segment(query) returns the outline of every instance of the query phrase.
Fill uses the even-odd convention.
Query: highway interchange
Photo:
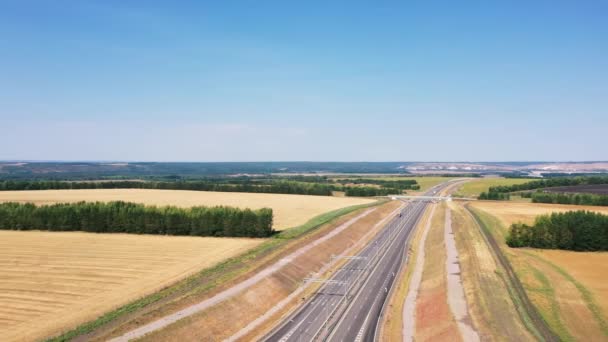
[[[429,199],[410,199],[401,212],[356,255],[347,257],[348,261],[327,280],[314,279],[311,281],[323,281],[324,285],[297,310],[268,335],[265,340],[270,342],[305,341],[374,341],[385,303],[391,288],[402,264],[410,236],[429,203]],[[447,186],[449,182],[434,186],[423,195],[428,196],[435,195]]]

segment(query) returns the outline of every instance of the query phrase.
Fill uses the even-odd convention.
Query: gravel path
[[[371,208],[344,223],[324,236],[314,241],[299,249],[248,279],[197,304],[193,305],[136,329],[110,340],[110,342],[125,342],[142,337],[147,334],[161,329],[186,317],[196,314],[232,297],[255,284],[274,273],[299,256],[305,253],[314,247],[338,234],[360,219],[368,215],[377,208]]]
[[[460,274],[460,267],[458,257],[458,253],[452,229],[451,218],[451,210],[446,207],[445,212],[445,219],[444,236],[446,252],[447,292],[448,303],[458,326],[461,335],[464,341],[480,341],[479,335],[472,325],[468,323],[470,319],[468,312],[468,308],[465,297]]]

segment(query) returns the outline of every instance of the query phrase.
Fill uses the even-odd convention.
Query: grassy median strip
[[[193,294],[200,294],[206,292],[227,281],[245,273],[255,267],[248,262],[266,254],[285,245],[292,240],[303,236],[314,231],[324,225],[332,222],[340,217],[361,209],[384,204],[387,200],[380,200],[375,202],[338,209],[317,216],[311,219],[303,225],[285,230],[275,235],[260,245],[238,256],[231,258],[212,267],[203,270],[167,288],[134,301],[107,313],[93,320],[83,324],[61,335],[47,339],[47,342],[58,342],[67,341],[92,332],[96,329],[116,319],[146,307],[163,299],[173,294],[181,292]],[[200,283],[204,278],[210,278],[213,280]]]

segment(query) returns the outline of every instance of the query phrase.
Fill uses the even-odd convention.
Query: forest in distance
[[[0,181],[0,191],[68,189],[153,189],[233,192],[293,194],[324,196],[332,196],[334,191],[344,191],[346,196],[384,196],[392,194],[400,194],[407,190],[418,190],[420,187],[415,180],[408,179],[404,180],[393,180],[389,181],[363,178],[345,179],[334,182],[326,177],[310,176],[294,176],[290,177],[212,177],[201,180],[177,180],[173,181],[135,180],[91,181],[24,180],[8,180]]]

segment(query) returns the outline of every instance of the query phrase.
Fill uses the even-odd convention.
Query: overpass
[[[447,196],[428,196],[422,195],[418,196],[410,195],[390,195],[386,197],[388,197],[394,200],[398,199],[409,200],[435,201],[447,201],[458,200],[465,201],[478,200],[475,198],[466,198]]]

